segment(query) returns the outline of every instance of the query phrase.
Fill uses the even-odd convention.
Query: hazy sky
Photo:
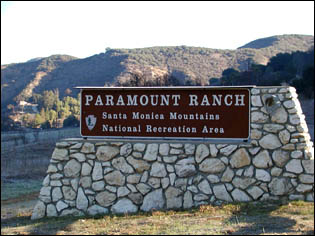
[[[59,1],[31,2],[13,2],[1,1],[1,65],[16,62],[23,62],[36,57],[45,57],[55,54],[66,54],[82,58],[90,56],[104,52],[106,47],[115,48],[139,48],[157,46],[177,46],[181,45],[223,49],[235,49],[255,39],[284,34],[297,34],[314,35],[314,1],[263,2],[259,1],[231,2],[224,1],[216,2],[188,2],[170,1],[160,2],[110,2],[106,1],[70,2]]]

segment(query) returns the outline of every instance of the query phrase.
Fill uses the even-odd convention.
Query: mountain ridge
[[[252,41],[242,46],[235,50],[223,49],[215,49],[200,47],[179,46],[165,47],[155,47],[131,49],[107,49],[105,53],[101,53],[82,59],[67,55],[54,55],[44,58],[35,58],[23,63],[16,63],[5,65],[1,65],[1,110],[7,105],[23,100],[27,100],[34,93],[41,93],[45,90],[59,89],[61,97],[66,95],[65,90],[78,86],[110,86],[114,85],[119,86],[129,84],[133,74],[143,75],[150,83],[157,83],[156,80],[166,75],[172,76],[177,79],[177,83],[181,85],[209,85],[210,78],[220,78],[225,69],[232,68],[242,71],[247,69],[249,63],[261,64],[266,65],[271,57],[279,53],[290,53],[296,51],[306,51],[314,46],[314,36],[304,35],[278,35]],[[76,95],[77,91],[73,90],[71,95]]]

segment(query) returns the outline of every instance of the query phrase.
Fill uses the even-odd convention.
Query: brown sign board
[[[248,141],[250,134],[250,89],[246,87],[76,87],[81,89],[81,117],[80,128],[82,137],[89,137],[121,139],[124,138],[131,139],[154,140],[197,140],[214,141],[216,140],[229,142],[232,141]]]

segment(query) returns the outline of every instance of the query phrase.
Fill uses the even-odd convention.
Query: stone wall
[[[274,200],[286,199],[291,200],[299,199],[309,201],[314,201],[314,152],[303,114],[294,87],[256,87],[251,90],[251,143],[233,144],[191,143],[139,142],[100,140],[68,139],[57,143],[50,162],[40,193],[38,202],[33,211],[32,219],[55,216],[74,215],[90,215],[110,213],[129,213],[162,209],[186,209],[204,204],[220,204],[224,202],[240,202]]]

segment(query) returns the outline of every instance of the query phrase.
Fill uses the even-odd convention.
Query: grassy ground
[[[14,150],[9,151],[1,154],[1,179],[6,178],[32,178],[45,175],[51,158],[51,156],[55,147],[55,143],[44,143],[40,144],[34,143],[24,147],[19,147]]]
[[[1,201],[6,200],[11,200],[16,198],[19,199],[19,198],[29,194],[34,193],[38,194],[41,188],[41,185],[43,180],[41,179],[33,180],[35,179],[27,179],[29,180],[21,179],[10,179],[12,180],[7,180],[1,184]]]
[[[71,217],[49,218],[32,221],[30,219],[32,210],[37,201],[38,192],[33,192],[41,186],[32,181],[27,185],[27,180],[24,185],[19,182],[4,182],[1,191],[1,235],[14,234],[53,234],[57,235],[66,234],[147,234],[241,234],[251,235],[253,234],[302,235],[314,234],[314,203],[299,201],[294,201],[284,204],[277,202],[225,204],[220,206],[202,206],[190,210],[180,211],[158,211],[150,213],[140,213],[129,215],[110,215],[91,217]],[[21,187],[20,191],[13,194],[15,187]]]

